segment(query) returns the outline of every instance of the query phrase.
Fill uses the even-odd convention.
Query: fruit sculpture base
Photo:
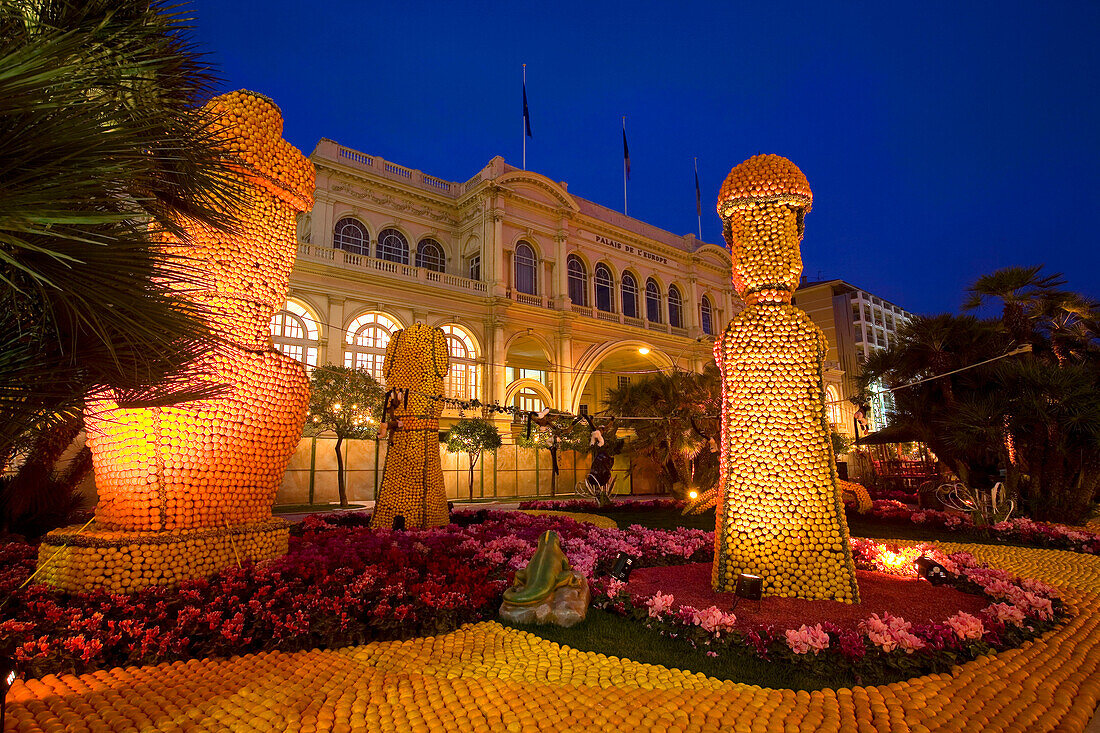
[[[216,529],[166,532],[130,532],[97,528],[95,522],[83,530],[75,526],[58,529],[47,534],[40,545],[38,561],[40,581],[68,592],[85,592],[101,588],[113,593],[132,592],[150,586],[172,586],[189,579],[205,578],[218,571],[247,561],[256,562],[281,556],[287,552],[290,524],[285,520],[273,518],[263,522]]]

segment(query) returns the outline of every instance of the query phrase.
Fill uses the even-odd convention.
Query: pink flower
[[[655,618],[672,608],[674,601],[674,596],[671,594],[664,594],[658,591],[654,596],[647,600],[645,604],[648,608],[648,613],[650,618]]]
[[[986,611],[999,621],[1006,623],[1010,623],[1017,626],[1022,626],[1025,618],[1024,612],[1014,606],[1003,603],[997,603],[989,606]]]
[[[946,620],[946,624],[952,628],[960,639],[980,639],[984,633],[984,628],[981,620],[974,616],[965,612],[960,612],[951,617]]]
[[[785,634],[788,645],[795,654],[805,654],[812,650],[815,655],[829,646],[829,637],[820,624],[809,627],[804,624],[797,630],[787,629]]]
[[[694,611],[692,615],[692,623],[702,628],[706,631],[713,633],[732,630],[736,620],[735,614],[727,614],[714,605],[706,609]]]
[[[627,584],[615,578],[610,578],[608,581],[606,594],[610,598],[614,598],[625,591]]]

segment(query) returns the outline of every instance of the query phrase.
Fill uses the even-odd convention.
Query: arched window
[[[669,324],[674,327],[679,328],[683,328],[682,307],[682,297],[678,287],[674,285],[670,285],[668,289],[668,298]]]
[[[700,307],[701,319],[702,332],[707,335],[713,335],[713,311],[711,303],[708,297],[704,295],[701,301]]]
[[[661,323],[661,293],[656,281],[651,278],[646,281],[646,317],[649,322],[656,323]]]
[[[334,227],[334,247],[356,254],[370,256],[369,246],[370,242],[369,233],[365,225],[356,219],[348,217],[340,219]]]
[[[451,359],[449,371],[444,382],[444,392],[447,397],[464,400],[470,400],[479,398],[479,368],[476,362],[477,354],[472,337],[461,327],[451,324],[440,326],[446,337],[446,341]]]
[[[836,387],[832,385],[828,385],[825,389],[825,397],[827,416],[828,421],[834,428],[840,426],[842,421],[840,398]]]
[[[420,241],[417,247],[415,262],[415,266],[425,268],[437,272],[445,272],[446,268],[446,261],[443,249],[439,243],[432,239],[428,238]]]
[[[283,354],[301,362],[309,367],[317,367],[319,331],[317,324],[313,317],[303,306],[293,301],[288,301],[283,309],[277,312],[271,319],[270,330],[275,347]]]
[[[537,295],[537,260],[531,246],[525,242],[520,242],[516,247],[514,257],[514,286],[517,291],[526,294]]]
[[[638,318],[638,287],[637,282],[633,276],[628,272],[624,272],[622,276],[621,288],[622,304],[622,312],[624,316],[631,318]]]
[[[380,382],[384,381],[383,366],[386,348],[394,332],[402,328],[393,320],[382,313],[367,313],[354,320],[346,332],[344,366],[365,369]]]
[[[614,302],[613,295],[613,281],[610,269],[602,263],[597,265],[594,271],[595,301],[595,305],[598,310],[606,312],[613,312],[613,306]]]
[[[390,227],[379,232],[376,253],[376,258],[407,265],[409,261],[409,248],[406,238],[397,230]]]
[[[570,255],[567,260],[568,274],[568,295],[573,304],[587,306],[587,297],[588,277],[585,265],[581,259],[575,255]]]

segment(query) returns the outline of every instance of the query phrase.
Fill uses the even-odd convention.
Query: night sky
[[[465,181],[498,153],[514,166],[522,163],[521,73],[525,62],[532,133],[527,152],[527,168],[568,184],[570,193],[622,210],[622,115],[626,115],[631,162],[629,214],[678,234],[697,231],[692,160],[697,155],[702,194],[704,240],[722,240],[714,199],[729,168],[757,152],[779,153],[802,167],[815,194],[802,249],[806,276],[841,278],[918,313],[957,311],[968,283],[999,266],[1041,264],[1066,274],[1071,288],[1100,299],[1100,252],[1094,232],[1100,192],[1099,2],[747,3],[632,2],[524,3],[197,0],[194,4],[198,42],[219,68],[226,89],[248,88],[274,97],[286,118],[285,136],[308,155],[320,137],[450,180]]]

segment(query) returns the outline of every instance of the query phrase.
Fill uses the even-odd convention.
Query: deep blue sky
[[[958,310],[967,283],[1000,266],[1040,263],[1067,274],[1070,287],[1100,299],[1100,248],[1094,235],[1100,194],[1100,2],[749,3],[633,2],[520,3],[197,0],[196,39],[218,65],[227,89],[249,88],[272,96],[285,113],[285,137],[308,154],[321,136],[449,180],[467,180],[497,153],[516,166],[521,160],[521,65],[525,62],[533,138],[528,143],[528,168],[569,184],[569,192],[622,209],[621,115],[626,115],[632,170],[629,199],[630,215],[680,234],[697,231],[692,161],[698,155],[705,240],[720,242],[720,224],[713,205],[721,182],[732,166],[761,151],[790,157],[807,174],[815,199],[802,248],[806,275],[842,278],[919,313]]]

